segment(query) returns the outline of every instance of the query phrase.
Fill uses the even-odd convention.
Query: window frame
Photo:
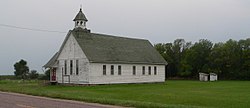
[[[73,75],[73,60],[70,60],[70,75]]]
[[[157,75],[157,66],[154,66],[154,75]]]
[[[76,75],[79,75],[79,60],[76,60]]]
[[[107,73],[106,69],[107,69],[106,65],[103,65],[103,75],[107,75]]]
[[[151,66],[148,66],[148,75],[151,75]]]
[[[110,72],[111,75],[114,75],[114,65],[111,65]]]
[[[136,66],[133,66],[132,71],[134,72],[131,74],[136,75]]]
[[[64,74],[67,75],[67,60],[64,60]]]
[[[122,71],[121,65],[118,65],[118,75],[121,75],[121,69]]]
[[[142,66],[142,75],[145,75],[145,66]]]

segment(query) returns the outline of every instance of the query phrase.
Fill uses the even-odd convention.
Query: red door
[[[52,80],[52,81],[56,81],[56,68],[53,68],[52,71],[52,78],[51,76]]]

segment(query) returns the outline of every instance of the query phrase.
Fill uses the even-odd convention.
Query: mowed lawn
[[[224,81],[210,82],[188,81],[178,81],[174,80],[166,81],[166,83],[148,84],[127,84],[109,85],[87,86],[66,86],[58,85],[54,86],[50,85],[43,85],[41,81],[33,81],[22,83],[16,81],[8,80],[2,80],[0,83],[0,91],[6,91],[15,92],[49,97],[69,99],[90,102],[94,102],[106,104],[111,104],[124,106],[141,107],[150,107],[148,108],[157,107],[183,108],[190,107],[201,107],[230,108],[230,107],[237,108],[250,108],[250,81]]]

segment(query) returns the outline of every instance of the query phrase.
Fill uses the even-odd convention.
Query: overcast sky
[[[224,42],[231,38],[236,40],[250,38],[250,0],[2,0],[0,3],[0,11],[1,15],[0,20],[0,74],[13,74],[13,64],[21,59],[28,61],[28,65],[32,71],[32,68],[42,73],[42,66],[57,52],[65,37],[67,32],[74,27],[73,19],[78,12],[81,4],[84,12],[89,21],[88,20],[87,27],[93,32],[128,37],[148,39],[152,44],[159,43],[173,42],[176,38],[182,38],[188,41],[196,42],[200,39],[207,39],[216,42]],[[4,27],[2,24],[35,29],[41,29],[64,32],[64,33],[43,32]]]

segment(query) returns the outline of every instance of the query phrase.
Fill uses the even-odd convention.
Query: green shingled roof
[[[159,54],[148,40],[141,39],[137,39],[121,37],[107,35],[92,33],[80,28],[75,28],[75,29],[71,31],[71,32],[86,55],[90,62],[103,63],[129,63],[150,64],[167,64],[163,57]]]
[[[81,8],[80,10],[76,16],[73,21],[79,20],[88,21],[85,15],[83,13]]]
[[[65,39],[58,53],[55,54],[49,61],[46,65],[44,65],[45,68],[53,66],[57,59],[71,33],[72,33],[78,43],[90,62],[95,63],[119,63],[124,64],[122,63],[129,64],[162,64],[167,65],[167,63],[164,59],[156,50],[148,40],[141,39],[137,39],[121,37],[106,35],[102,34],[90,33],[90,31],[86,29],[83,29],[79,27],[80,28],[75,28],[74,30],[70,30]]]

